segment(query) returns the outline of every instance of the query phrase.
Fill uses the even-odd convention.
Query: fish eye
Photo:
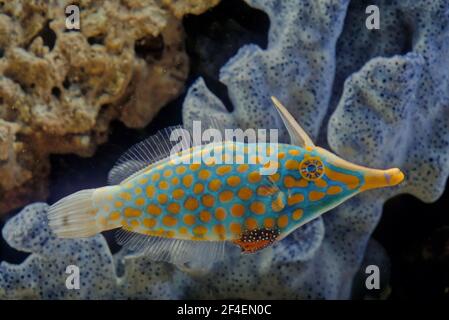
[[[302,177],[307,180],[312,181],[316,180],[322,177],[324,173],[324,166],[322,162],[319,158],[308,158],[306,159],[305,159],[300,163],[299,170]]]

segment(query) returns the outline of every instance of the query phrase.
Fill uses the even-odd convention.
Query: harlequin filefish
[[[397,168],[385,170],[370,169],[346,161],[328,151],[314,145],[311,139],[278,100],[272,96],[274,104],[290,135],[291,144],[278,144],[276,159],[277,171],[269,175],[260,175],[261,163],[219,164],[213,161],[190,164],[175,164],[169,156],[151,156],[152,152],[161,148],[165,135],[151,137],[131,148],[111,171],[110,180],[114,185],[95,189],[83,190],[62,199],[50,207],[48,215],[49,224],[56,235],[63,238],[89,237],[106,230],[121,228],[120,243],[150,256],[157,260],[184,262],[194,259],[213,260],[224,256],[224,244],[230,243],[240,247],[243,253],[253,253],[281,240],[294,230],[360,192],[371,189],[397,185],[404,179],[403,173]],[[196,154],[218,148],[234,152],[236,158],[251,158],[251,144],[231,141],[219,145],[207,144],[191,148],[186,155],[193,158]]]

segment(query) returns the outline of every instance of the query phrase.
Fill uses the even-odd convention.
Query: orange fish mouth
[[[364,172],[365,179],[365,183],[360,190],[367,190],[385,187],[390,187],[395,186],[399,184],[404,180],[405,176],[401,170],[397,168],[393,168],[391,169],[383,170],[369,169]]]

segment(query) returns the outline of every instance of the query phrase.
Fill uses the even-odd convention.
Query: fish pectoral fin
[[[233,241],[234,244],[238,245],[241,249],[243,254],[254,253],[267,247],[273,243],[279,238],[280,233],[279,229],[273,229],[260,228],[253,230],[247,230],[243,232],[239,239]]]
[[[276,97],[272,96],[271,98],[282,120],[288,131],[290,138],[292,146],[293,145],[299,146],[304,148],[308,146],[313,147],[315,146],[312,140],[305,131]]]
[[[284,192],[279,189],[272,177],[265,175],[264,182],[257,190],[257,195],[264,197],[270,197],[272,200],[272,205],[271,203],[272,208],[275,212],[279,212],[285,208],[286,200],[286,196]]]

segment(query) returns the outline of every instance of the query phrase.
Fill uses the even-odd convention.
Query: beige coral
[[[190,0],[135,0],[107,1],[103,0],[53,1],[24,0],[0,1],[0,214],[32,200],[43,199],[46,195],[47,176],[49,171],[48,155],[54,153],[75,153],[82,156],[92,155],[97,145],[106,141],[109,124],[113,119],[119,119],[129,127],[142,127],[149,123],[160,108],[182,91],[188,72],[188,59],[184,49],[184,36],[181,19],[187,13],[199,14],[216,4],[219,0],[194,1]],[[81,30],[75,31],[66,29],[65,6],[76,3],[80,9]]]

